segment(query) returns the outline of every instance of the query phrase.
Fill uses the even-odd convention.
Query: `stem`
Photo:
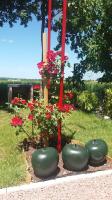
[[[32,135],[34,135],[34,128],[33,119],[32,122]]]
[[[23,127],[21,127],[22,129],[28,137],[29,139],[31,137]]]

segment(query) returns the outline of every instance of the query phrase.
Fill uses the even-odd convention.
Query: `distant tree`
[[[14,26],[12,25],[18,21],[16,20],[20,20],[20,24],[23,25],[27,26],[28,22],[32,20],[32,13],[36,15],[37,15],[38,11],[38,6],[40,5],[36,2],[38,2],[38,0],[33,0],[35,1],[29,0],[1,0],[0,3],[0,26],[3,26],[4,24],[4,23],[8,22],[10,26]]]
[[[72,70],[73,75],[67,78],[66,79],[66,84],[68,88],[67,89],[73,88],[72,89],[80,90],[84,89],[84,85],[83,76],[85,72],[85,71],[81,65],[77,63],[75,64],[74,65],[73,72]]]
[[[77,1],[69,0],[68,7],[67,21],[67,25],[66,44],[70,44],[71,48],[74,52],[78,54],[78,58],[80,59],[80,64],[84,70],[91,70],[95,72],[99,72],[97,71],[103,72],[103,76],[101,80],[108,81],[106,82],[112,81],[112,1],[108,0],[83,0]],[[60,15],[60,19],[57,20],[54,25],[54,31],[58,31],[58,41],[57,50],[60,46],[61,42],[61,17]]]

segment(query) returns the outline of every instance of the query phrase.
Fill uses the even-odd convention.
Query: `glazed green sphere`
[[[80,171],[87,167],[89,156],[88,150],[83,146],[76,144],[66,144],[63,149],[62,152],[62,157],[64,165],[65,168],[71,171]]]
[[[89,158],[90,164],[99,164],[103,162],[104,161],[105,161],[106,156],[108,152],[108,147],[105,141],[101,139],[93,139],[95,140],[90,140],[90,141],[85,144],[87,145],[85,145],[88,150],[90,155],[90,160]]]
[[[58,164],[59,158],[58,153],[56,149],[52,147],[45,147],[47,148],[42,148],[35,151],[32,155],[32,165],[34,172],[35,175],[39,177],[47,177],[51,175],[56,172]]]

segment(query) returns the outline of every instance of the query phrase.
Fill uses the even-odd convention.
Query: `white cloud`
[[[13,41],[15,40],[11,39],[2,38],[1,40],[0,38],[0,42],[4,43],[8,43],[11,44],[15,42]]]
[[[11,44],[14,43],[14,40],[11,39],[7,41]]]
[[[3,38],[3,39],[0,40],[2,42],[7,42],[7,40]]]

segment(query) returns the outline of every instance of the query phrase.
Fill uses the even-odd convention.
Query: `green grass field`
[[[3,187],[11,186],[12,185],[16,185],[25,181],[26,174],[25,169],[26,169],[25,160],[23,153],[20,153],[17,149],[18,140],[19,140],[16,136],[14,132],[14,129],[10,126],[9,121],[10,123],[10,117],[9,113],[0,110],[0,188]]]
[[[21,140],[21,136],[16,136],[15,133],[14,128],[11,127],[9,123],[10,121],[10,115],[8,112],[0,110],[0,188],[9,186],[13,185],[17,185],[26,181],[26,166],[24,157],[23,153],[18,151],[17,146],[18,142]],[[78,111],[74,112],[73,112],[71,116],[67,117],[65,121],[66,126],[65,130],[66,134],[71,134],[72,130],[73,131],[75,132],[74,139],[77,139],[84,143],[88,141],[90,139],[96,138],[100,138],[104,139],[107,143],[109,147],[109,155],[112,156],[112,121],[110,120],[105,120],[98,118],[94,115],[92,114],[88,114]]]
[[[68,133],[69,135],[70,131],[69,130],[76,131],[75,132],[74,139],[80,140],[83,144],[84,143],[91,139],[99,138],[104,139],[107,143],[109,147],[109,155],[112,156],[112,120],[107,120],[96,117],[96,115],[94,114],[90,114],[84,113],[80,111],[75,111],[77,112],[73,112],[71,116],[66,118],[65,122],[66,126],[70,129],[68,130],[66,128],[66,134]]]

